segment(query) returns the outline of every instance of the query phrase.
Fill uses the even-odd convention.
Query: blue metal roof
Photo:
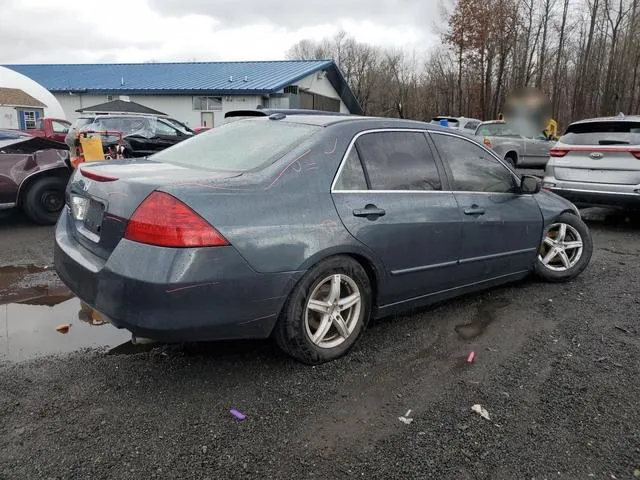
[[[328,68],[334,63],[330,60],[307,61],[222,62],[174,63],[105,64],[59,64],[7,65],[5,66],[31,78],[52,92],[71,91],[112,91],[116,92],[129,91],[212,91],[242,93],[248,92],[263,93],[271,93],[317,71]]]
[[[103,64],[24,64],[4,66],[29,77],[52,92],[136,94],[206,94],[213,95],[242,94],[268,94],[276,92],[291,84],[318,71],[326,70],[330,81],[352,113],[362,114],[361,108],[339,69],[332,60],[303,60],[297,61],[210,62]]]

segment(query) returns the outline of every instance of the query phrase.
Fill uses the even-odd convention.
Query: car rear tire
[[[517,154],[514,152],[508,152],[505,156],[505,161],[511,166],[515,168],[517,164]]]
[[[578,216],[570,213],[563,213],[546,230],[536,261],[535,272],[538,277],[549,282],[565,282],[573,279],[583,272],[589,263],[593,250],[593,243],[589,229]]]
[[[295,287],[284,306],[274,332],[274,339],[283,351],[301,362],[313,365],[334,360],[346,354],[355,344],[369,320],[372,301],[371,285],[368,275],[360,264],[349,256],[337,256],[321,262],[308,271]]]
[[[23,197],[22,207],[27,216],[36,223],[43,225],[51,225],[55,224],[65,203],[65,190],[68,179],[61,175],[46,175],[34,180],[29,186]]]

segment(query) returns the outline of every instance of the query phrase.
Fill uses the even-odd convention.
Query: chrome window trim
[[[0,210],[15,208],[16,204],[15,202],[11,202],[7,203],[0,203]]]
[[[373,133],[398,132],[406,132],[421,133],[425,135],[434,134],[449,136],[467,141],[467,142],[479,147],[500,163],[512,176],[518,186],[520,181],[516,173],[511,170],[495,153],[479,143],[458,134],[424,129],[394,128],[379,128],[377,129],[363,130],[355,135],[350,142],[342,158],[338,169],[335,175],[331,185],[330,193],[351,193],[362,194],[366,193],[389,194],[393,193],[412,194],[430,194],[453,193],[468,193],[492,195],[518,195],[517,193],[511,192],[484,192],[472,191],[450,190],[376,190],[372,189],[362,190],[340,190],[334,188],[343,170],[346,160],[354,147],[355,143],[361,135]]]

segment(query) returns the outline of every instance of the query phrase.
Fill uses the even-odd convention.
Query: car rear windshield
[[[323,128],[318,126],[294,123],[264,118],[242,120],[217,127],[155,154],[152,158],[156,160],[200,169],[230,171],[248,171],[281,157],[289,151]]]
[[[564,135],[560,138],[560,142],[570,145],[640,145],[640,122],[622,121],[607,121],[603,122],[592,122],[570,125]]]
[[[509,137],[518,136],[516,132],[507,124],[501,123],[496,123],[494,124],[488,124],[480,125],[476,131],[476,135],[488,136]]]

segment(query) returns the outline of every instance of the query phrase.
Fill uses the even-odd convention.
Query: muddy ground
[[[126,334],[80,312],[80,303],[66,292],[50,270],[52,229],[32,226],[20,218],[0,218],[0,479],[105,479],[158,478],[168,479],[297,478],[572,479],[630,479],[640,464],[640,216],[617,215],[605,209],[585,212],[594,235],[595,250],[591,266],[577,281],[559,286],[529,281],[461,299],[374,324],[347,358],[312,369],[287,359],[270,342],[231,342],[193,346],[162,346],[138,353],[125,346]],[[489,412],[489,421],[470,411],[473,404],[480,404]],[[248,415],[245,421],[235,420],[228,411],[235,407]],[[63,336],[54,330],[59,323],[72,323],[69,333]],[[473,365],[464,362],[470,351],[477,353]],[[409,411],[410,424],[398,420]]]

